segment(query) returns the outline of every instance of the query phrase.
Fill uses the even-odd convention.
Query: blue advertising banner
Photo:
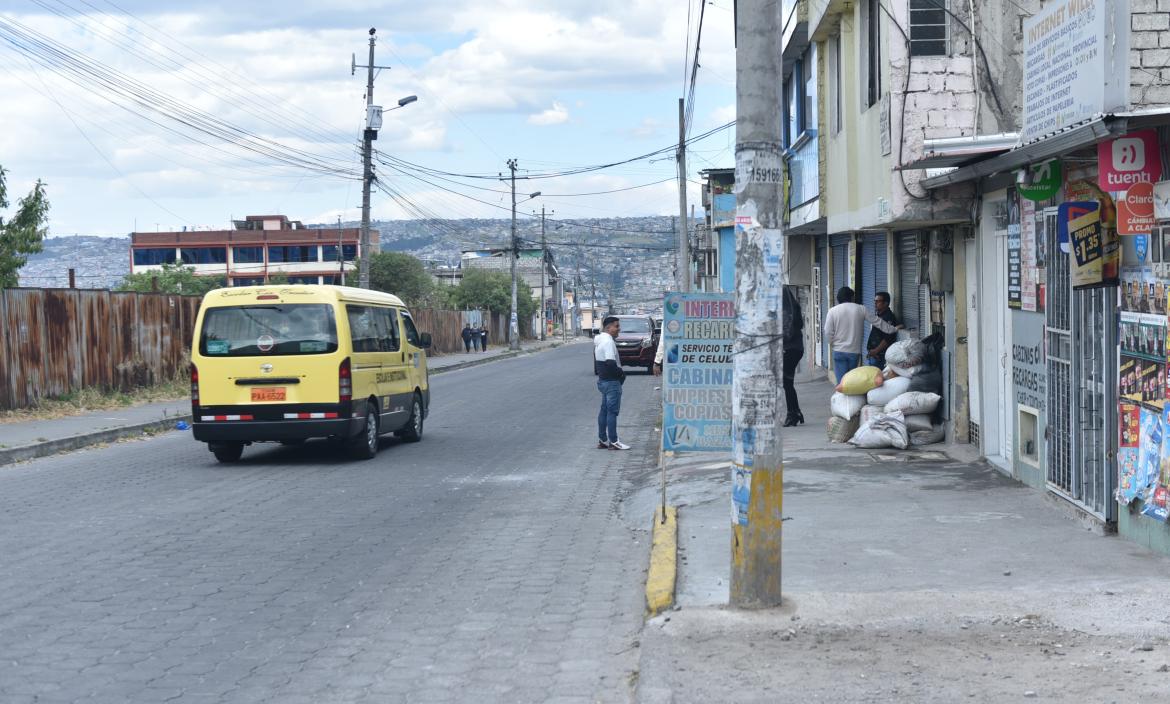
[[[664,415],[663,450],[670,452],[731,451],[731,404],[735,315],[734,295],[729,293],[667,293],[664,303],[663,340],[664,349],[663,390]]]

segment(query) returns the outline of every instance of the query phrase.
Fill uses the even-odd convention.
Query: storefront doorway
[[[1012,337],[1007,295],[1008,288],[1007,203],[1003,200],[986,202],[980,241],[980,283],[977,295],[980,386],[980,431],[983,453],[988,460],[1009,474],[1013,474],[1014,418],[1009,409],[1014,408],[1012,389]]]

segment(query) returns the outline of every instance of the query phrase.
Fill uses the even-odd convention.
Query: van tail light
[[[197,367],[193,364],[190,365],[190,388],[192,407],[194,409],[198,407],[200,398],[199,393],[199,377]]]
[[[352,400],[352,387],[351,366],[349,358],[345,358],[341,363],[339,367],[339,402],[348,402]]]

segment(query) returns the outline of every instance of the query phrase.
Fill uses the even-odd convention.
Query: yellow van
[[[236,462],[247,444],[268,441],[297,444],[311,438],[327,438],[344,445],[358,458],[371,459],[377,452],[379,435],[391,432],[410,443],[420,441],[430,402],[426,351],[432,342],[429,333],[419,333],[407,308],[398,297],[376,291],[329,285],[282,285],[216,289],[206,294],[197,318],[192,346],[191,389],[194,438],[207,444],[220,462]]]

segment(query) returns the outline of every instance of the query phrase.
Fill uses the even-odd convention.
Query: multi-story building
[[[817,245],[807,268],[813,285],[806,329],[817,331],[838,287],[850,285],[869,306],[876,291],[889,291],[908,338],[937,334],[943,343],[944,413],[948,441],[976,444],[993,467],[1044,492],[1085,523],[1170,553],[1170,401],[1167,338],[1170,279],[1170,107],[1170,5],[1153,1],[1064,0],[782,0],[783,134],[787,165],[785,238],[811,236]],[[814,360],[828,368],[827,343],[813,339]],[[807,265],[790,256],[786,273],[799,274]]]
[[[278,276],[289,283],[332,284],[342,283],[343,272],[355,271],[360,248],[360,228],[327,229],[309,228],[282,215],[264,215],[235,220],[231,230],[131,233],[131,273],[140,273],[160,269],[162,265],[180,263],[193,269],[196,275],[223,277],[229,286],[263,284]],[[371,250],[377,252],[377,231],[371,231]]]

